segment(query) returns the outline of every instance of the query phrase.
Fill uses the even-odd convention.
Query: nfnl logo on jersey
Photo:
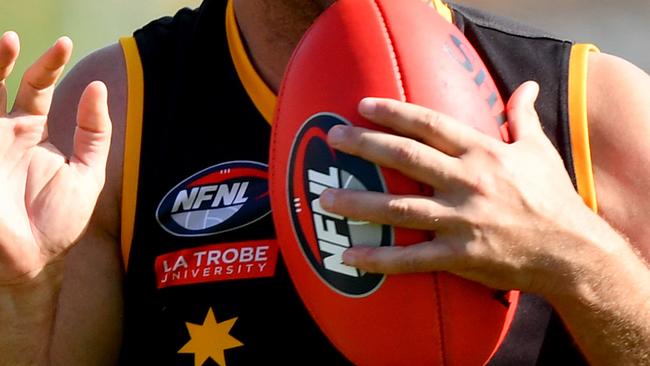
[[[162,200],[156,211],[156,217],[160,225],[168,232],[176,236],[188,237],[207,236],[237,229],[248,225],[259,220],[270,213],[270,203],[268,191],[268,170],[267,165],[261,163],[249,161],[234,161],[215,165],[199,172],[186,179],[168,192]]]
[[[290,201],[292,224],[303,253],[322,280],[338,292],[350,296],[365,296],[377,288],[383,280],[383,275],[365,273],[342,263],[342,252],[355,244],[389,246],[393,243],[392,229],[388,226],[350,220],[344,217],[327,212],[320,206],[319,199],[322,192],[328,188],[344,188],[382,192],[386,191],[382,176],[377,166],[359,158],[339,152],[330,148],[326,141],[327,131],[337,124],[350,124],[340,116],[328,113],[318,113],[305,122],[295,138],[290,156],[288,178],[288,196]]]

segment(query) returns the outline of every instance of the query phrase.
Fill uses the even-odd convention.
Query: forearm
[[[650,270],[640,257],[635,254],[628,243],[611,229],[607,228],[598,234],[600,242],[608,241],[606,249],[596,245],[584,250],[572,277],[563,282],[557,291],[546,296],[560,314],[569,330],[585,355],[592,365],[650,365]]]
[[[56,311],[56,306],[61,284],[63,262],[58,262],[48,265],[38,276],[26,283],[16,284],[0,287],[0,356],[0,365],[13,365],[17,366],[26,365],[49,365],[49,350],[52,337],[52,332]]]

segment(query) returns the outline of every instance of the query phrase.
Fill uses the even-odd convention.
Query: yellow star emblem
[[[227,349],[243,346],[241,342],[229,334],[230,331],[237,319],[236,317],[219,323],[216,320],[212,308],[209,309],[202,325],[186,322],[186,326],[190,335],[190,339],[177,353],[193,353],[195,357],[195,366],[201,366],[210,357],[221,366],[226,366],[224,351]]]

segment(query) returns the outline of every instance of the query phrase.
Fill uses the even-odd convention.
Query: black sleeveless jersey
[[[173,17],[158,19],[121,41],[126,59],[129,90],[124,169],[122,221],[122,240],[125,269],[125,322],[121,365],[272,365],[281,364],[344,365],[350,363],[333,347],[307,313],[292,285],[276,244],[268,197],[267,168],[271,117],[275,97],[253,70],[238,32],[232,7],[224,0],[205,0],[198,10],[183,9]],[[591,190],[587,140],[583,134],[586,118],[579,108],[584,99],[581,87],[572,92],[571,84],[582,85],[584,72],[588,47],[578,53],[576,45],[476,11],[436,1],[432,4],[464,31],[486,63],[505,100],[522,81],[537,80],[543,87],[537,105],[546,132],[564,159],[568,172],[583,192]],[[580,357],[558,319],[541,299],[526,294],[504,345],[491,363],[495,365],[517,365],[561,363],[578,364]],[[570,113],[574,103],[578,112]]]

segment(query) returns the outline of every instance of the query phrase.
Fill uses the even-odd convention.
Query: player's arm
[[[597,365],[650,365],[650,270],[647,265],[650,254],[650,189],[650,93],[650,76],[625,60],[606,54],[590,54],[587,95],[590,144],[599,214],[626,239],[638,256],[633,255],[622,245],[611,245],[625,239],[605,236],[598,239],[605,251],[599,260],[585,252],[586,258],[593,258],[600,272],[598,276],[588,276],[589,272],[575,273],[573,288],[553,293],[549,298],[560,313],[570,331],[592,364]],[[592,230],[588,225],[580,230]],[[578,265],[576,271],[583,269]]]
[[[624,233],[646,259],[650,261],[650,225],[647,225],[650,214],[650,76],[632,64],[618,57],[599,53],[591,53],[590,57],[587,95],[588,105],[589,132],[599,213],[618,230]]]
[[[65,300],[71,298],[68,283],[70,272],[83,272],[70,259],[75,258],[73,245],[85,231],[100,238],[96,243],[99,249],[86,251],[92,255],[84,260],[86,268],[97,267],[83,274],[91,276],[94,270],[106,275],[115,254],[108,249],[110,223],[87,227],[98,194],[103,187],[111,130],[107,106],[107,86],[92,80],[105,80],[111,94],[114,88],[109,78],[96,77],[73,88],[62,87],[60,96],[71,93],[74,97],[60,99],[52,105],[54,85],[70,55],[72,43],[64,39],[59,41],[25,73],[13,109],[0,111],[0,182],[3,206],[0,210],[0,350],[3,365],[102,364],[96,360],[76,362],[68,355],[85,354],[73,344],[64,346],[61,342],[75,338],[79,324],[96,324],[95,318],[109,312],[104,308],[115,309],[114,302],[104,302],[91,312],[86,312],[85,303],[97,305],[96,299],[83,297],[89,288],[78,287],[77,302]],[[0,39],[0,79],[5,80],[18,54],[18,38],[11,32]],[[51,143],[57,134],[68,134],[67,139],[74,142],[63,154]],[[99,333],[107,331],[106,337],[113,337],[117,319],[105,319],[106,329],[95,329],[96,339],[100,338]],[[0,105],[6,104],[6,90],[2,87]],[[104,286],[105,281],[96,274],[96,287]],[[78,73],[73,71],[67,80],[76,80]],[[108,292],[115,295],[115,291],[107,287]],[[60,102],[73,104],[55,105]],[[76,311],[77,317],[69,317]],[[99,348],[107,344],[99,342]]]
[[[647,352],[650,346],[650,272],[627,240],[585,205],[574,189],[557,152],[542,131],[534,105],[538,89],[534,83],[526,83],[515,92],[508,103],[508,117],[514,142],[507,144],[497,141],[442,114],[421,107],[384,99],[364,100],[359,109],[366,118],[397,131],[401,136],[375,132],[356,127],[338,126],[329,130],[329,142],[335,148],[396,170],[435,188],[435,197],[403,196],[341,190],[327,190],[321,196],[321,205],[327,210],[355,219],[436,232],[434,240],[404,247],[352,248],[344,253],[344,262],[370,272],[401,273],[432,271],[448,271],[495,288],[508,289],[514,288],[542,295],[556,307],[589,360],[595,364],[640,365],[647,363]],[[637,114],[640,123],[648,118]]]
[[[584,292],[578,297],[559,297],[555,304],[566,318],[568,326],[594,364],[650,365],[650,271],[646,265],[650,255],[650,127],[650,76],[627,61],[610,55],[594,53],[590,55],[587,94],[590,144],[599,214],[627,238],[639,255],[645,259],[645,264],[625,253],[611,252],[611,258],[620,257],[613,265],[607,266],[603,262],[602,275],[596,291]]]
[[[121,344],[122,326],[122,277],[123,271],[119,242],[123,149],[127,104],[127,85],[124,55],[119,44],[114,44],[92,53],[77,63],[59,85],[54,96],[54,103],[50,116],[50,139],[65,152],[72,150],[74,125],[69,122],[75,120],[77,112],[72,106],[76,105],[85,86],[94,80],[102,80],[108,88],[108,105],[113,127],[113,133],[106,171],[106,181],[86,233],[66,256],[61,293],[58,301],[56,321],[53,330],[53,341],[51,351],[53,365],[116,365]]]

